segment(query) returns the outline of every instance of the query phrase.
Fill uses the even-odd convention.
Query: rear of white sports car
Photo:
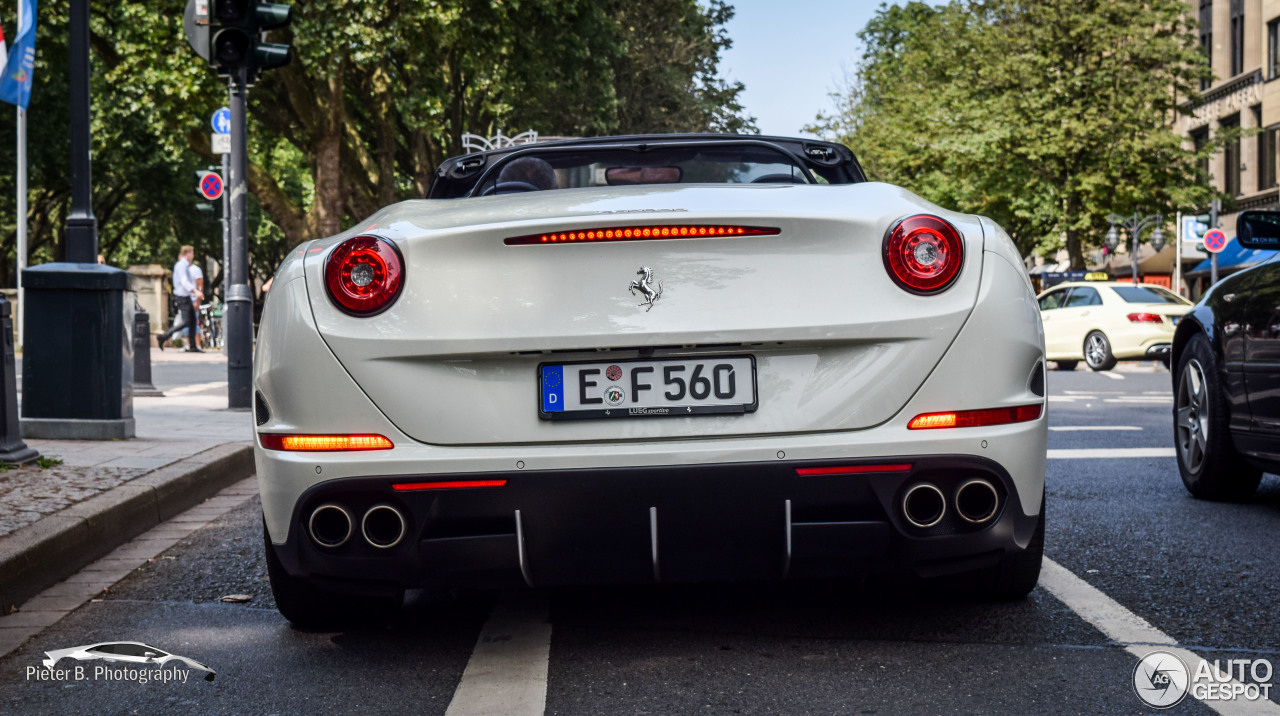
[[[347,593],[395,601],[404,588],[445,585],[633,583],[786,579],[905,572],[927,577],[962,574],[984,594],[1018,597],[1034,587],[1040,564],[1046,436],[1043,338],[1032,290],[1011,240],[988,219],[947,212],[889,184],[861,183],[842,186],[771,185],[606,187],[396,204],[342,235],[304,244],[281,266],[262,316],[255,366],[257,461],[273,584],[283,613],[299,622],[315,615],[308,605]]]

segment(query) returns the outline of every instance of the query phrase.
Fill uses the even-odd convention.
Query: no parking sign
[[[217,173],[211,172],[206,172],[200,179],[198,190],[201,195],[206,199],[211,201],[220,198],[223,192],[223,180]]]
[[[1212,253],[1220,253],[1225,247],[1227,242],[1227,238],[1224,232],[1218,229],[1213,229],[1205,233],[1203,242],[1205,249]]]

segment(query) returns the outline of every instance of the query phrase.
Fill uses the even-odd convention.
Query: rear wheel
[[[1084,342],[1083,349],[1086,364],[1094,371],[1109,371],[1115,366],[1117,361],[1112,352],[1109,340],[1101,331],[1093,331],[1087,335]]]
[[[383,621],[398,613],[403,603],[403,592],[387,596],[352,595],[319,589],[311,581],[291,576],[279,561],[264,525],[264,544],[269,580],[278,611],[293,624],[306,628],[322,628]]]
[[[1215,357],[1207,339],[1201,333],[1192,338],[1180,357],[1175,392],[1174,428],[1176,452],[1180,474],[1188,491],[1198,498],[1219,501],[1242,501],[1253,495],[1260,481],[1261,471],[1244,462],[1236,451],[1229,435],[1229,412],[1226,398],[1219,379]]]
[[[1062,371],[1074,371],[1078,365],[1079,361],[1075,360],[1058,360],[1060,361],[1055,361],[1056,369]]]

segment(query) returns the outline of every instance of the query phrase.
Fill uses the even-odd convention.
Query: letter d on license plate
[[[546,364],[539,365],[540,418],[547,420],[598,418],[671,417],[714,414],[738,414],[755,411],[758,405],[754,356],[716,356],[668,359]]]

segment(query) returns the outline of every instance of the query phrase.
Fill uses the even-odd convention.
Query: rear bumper
[[[997,462],[971,455],[929,455],[840,461],[747,463],[342,478],[315,485],[296,502],[285,543],[271,545],[288,573],[343,591],[380,591],[427,586],[462,585],[497,586],[526,583],[534,586],[744,580],[841,576],[907,570],[925,577],[980,568],[1027,547],[1039,515],[1024,513],[1015,482]],[[949,501],[941,523],[925,530],[912,527],[900,514],[904,491],[921,481],[937,485]],[[962,482],[983,477],[995,485],[1000,501],[995,517],[981,526],[967,523],[956,515],[954,493]],[[406,516],[406,537],[391,549],[374,548],[361,537],[360,518],[373,505],[393,505]],[[306,532],[311,511],[322,504],[339,504],[354,516],[353,537],[337,548],[320,547]],[[796,467],[875,465],[910,463],[909,471],[800,476]],[[506,480],[502,487],[394,491],[392,484],[422,481]]]

